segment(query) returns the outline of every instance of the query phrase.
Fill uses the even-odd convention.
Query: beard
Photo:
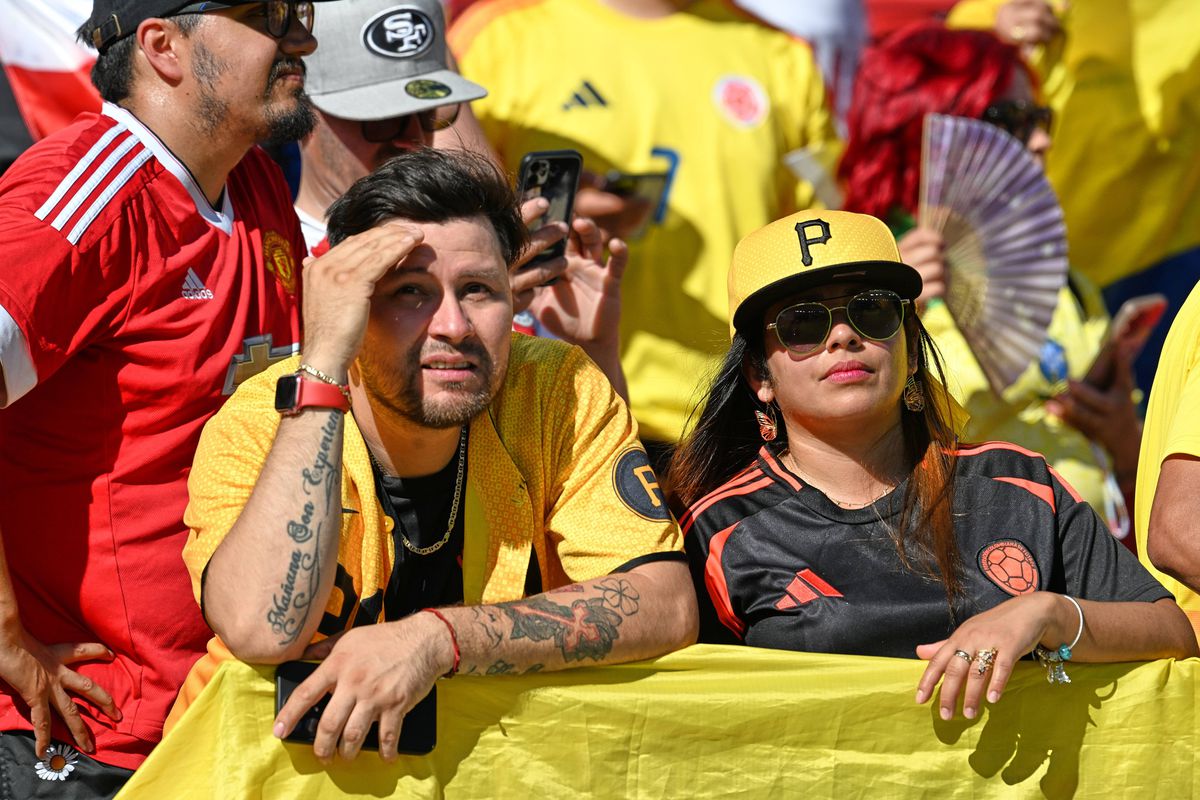
[[[299,140],[311,133],[316,124],[316,114],[311,99],[301,87],[294,95],[295,105],[289,109],[281,110],[272,105],[267,104],[267,134],[263,141],[267,146],[277,146]],[[282,59],[274,64],[268,78],[264,96],[265,103],[271,95],[283,69],[288,68],[293,70],[297,68],[306,73],[306,68],[301,59]]]
[[[499,388],[500,377],[496,373],[495,362],[485,348],[477,342],[465,342],[454,348],[430,340],[423,347],[418,343],[400,358],[377,359],[373,354],[382,349],[365,346],[359,354],[357,361],[362,382],[373,403],[404,419],[426,428],[444,429],[462,426],[486,410]],[[424,397],[421,361],[422,355],[445,353],[470,357],[476,362],[475,373],[482,380],[477,388],[471,389],[462,383],[442,384],[443,394],[454,395],[437,399]]]
[[[273,101],[272,96],[285,68],[292,72],[305,69],[303,62],[296,58],[282,58],[272,65],[261,100],[264,118],[255,140],[271,146],[276,146],[301,139],[312,131],[316,123],[315,111],[310,99],[301,87],[295,90],[289,101]],[[230,101],[222,96],[217,85],[219,78],[230,70],[230,65],[219,58],[201,42],[195,44],[192,71],[198,85],[198,100],[197,119],[200,129],[205,135],[214,136],[221,132],[231,115]]]

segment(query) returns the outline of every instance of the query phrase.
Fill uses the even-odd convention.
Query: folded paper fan
[[[1068,270],[1066,232],[1062,210],[1040,164],[1013,135],[981,120],[929,113],[925,120],[917,223],[940,233],[944,239],[947,289],[943,300],[993,388],[997,395],[1014,382],[1039,356]]]

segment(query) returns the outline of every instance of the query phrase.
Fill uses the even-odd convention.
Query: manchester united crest
[[[294,294],[296,286],[295,265],[290,242],[277,232],[272,230],[267,232],[263,237],[264,260],[267,270],[272,273],[288,294]]]

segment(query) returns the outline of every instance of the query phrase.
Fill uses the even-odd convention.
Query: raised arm
[[[330,690],[334,694],[319,724],[313,752],[320,761],[329,762],[336,752],[348,759],[356,756],[373,721],[380,722],[380,757],[393,761],[404,714],[429,691],[436,679],[457,667],[457,674],[480,676],[552,671],[578,665],[611,664],[657,656],[696,641],[695,598],[686,566],[682,561],[659,561],[509,603],[438,609],[438,615],[425,611],[399,621],[351,629],[337,641],[315,644],[305,656],[326,660],[293,694],[276,719],[275,735],[286,736],[307,710]]]
[[[207,620],[235,656],[248,662],[275,663],[297,657],[313,638],[327,602],[335,573],[341,519],[342,411],[312,408],[280,421],[276,437],[246,505],[210,559],[204,574],[202,601]],[[385,224],[350,238],[319,259],[306,261],[304,273],[304,363],[345,385],[349,366],[361,345],[375,282],[402,260],[424,238],[420,230],[400,224]]]

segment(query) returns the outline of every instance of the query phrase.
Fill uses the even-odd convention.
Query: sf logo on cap
[[[435,36],[435,27],[433,22],[426,14],[415,8],[400,6],[391,8],[376,15],[364,26],[362,34],[364,43],[371,50],[380,55],[392,58],[410,58],[421,54],[433,43]]]
[[[826,221],[819,219],[814,219],[796,223],[795,230],[798,236],[802,254],[802,262],[804,266],[812,266],[813,258],[810,252],[810,246],[828,242],[831,237],[830,227]],[[808,231],[813,229],[820,231],[818,235],[809,236]]]

